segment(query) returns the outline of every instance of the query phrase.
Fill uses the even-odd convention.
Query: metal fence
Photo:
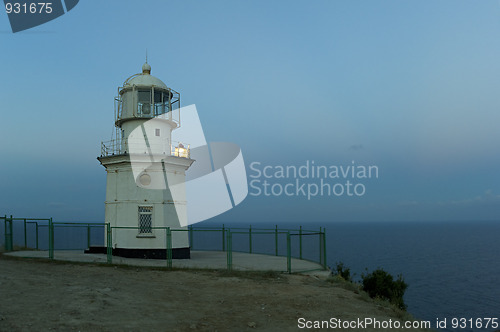
[[[188,226],[190,247],[195,250],[221,250],[227,252],[227,269],[231,271],[233,259],[232,252],[239,252],[253,254],[261,254],[287,257],[287,271],[291,273],[291,258],[296,258],[319,263],[323,268],[327,269],[326,256],[326,231],[323,227],[318,230],[311,230],[305,229],[301,226],[297,229],[280,229],[276,224],[275,228],[257,228],[250,226],[248,228],[236,227],[227,227],[223,224],[222,227],[199,227]],[[205,235],[209,232],[213,234],[210,236]]]
[[[164,247],[167,267],[172,268],[172,234],[179,232],[188,232],[189,242],[191,250],[202,251],[221,251],[226,253],[226,269],[233,270],[234,253],[261,254],[286,257],[286,271],[292,273],[292,258],[311,261],[319,264],[325,269],[327,268],[326,251],[326,231],[321,227],[317,230],[304,229],[301,225],[298,229],[280,229],[277,225],[273,228],[237,227],[227,227],[223,224],[222,227],[196,227],[190,226],[186,229],[176,229],[168,227],[151,227],[165,239]],[[27,249],[47,250],[49,259],[54,259],[54,250],[81,250],[95,246],[106,247],[106,259],[109,264],[113,262],[112,248],[113,238],[117,232],[139,232],[139,227],[112,226],[108,223],[82,222],[55,222],[50,218],[16,218],[4,216],[0,218],[0,227],[0,233],[1,237],[5,251],[13,251],[15,243]]]
[[[103,240],[99,241],[100,235],[104,233],[104,224],[92,222],[53,222],[52,218],[17,218],[4,216],[0,217],[0,221],[4,224],[2,228],[3,234],[0,230],[0,239],[3,239],[3,246],[5,251],[13,251],[15,246],[26,249],[45,250],[79,250],[87,248],[93,245],[103,245]],[[58,239],[57,244],[54,240],[56,236]]]
[[[13,251],[15,243],[22,247],[27,248],[29,247],[39,249],[39,238],[40,228],[47,227],[51,218],[46,219],[40,218],[14,218],[12,215],[9,217],[5,216],[0,218],[4,225],[0,228],[3,229],[4,247],[5,251]],[[32,226],[34,231],[34,238],[28,238],[29,230]],[[22,232],[14,232],[15,226],[22,226]],[[21,240],[18,235],[23,235]]]

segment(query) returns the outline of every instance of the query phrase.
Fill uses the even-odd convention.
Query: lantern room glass
[[[148,117],[151,116],[151,117],[167,113],[171,110],[171,103],[172,93],[168,91],[156,90],[151,89],[145,90],[146,89],[141,89],[137,91],[138,104],[137,113],[140,116]]]
[[[151,90],[138,90],[138,115],[143,116],[151,116]]]

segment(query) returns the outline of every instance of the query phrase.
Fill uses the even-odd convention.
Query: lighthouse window
[[[168,100],[169,96],[168,92],[155,91],[154,94],[154,107],[155,115],[158,115],[166,113],[169,111],[169,105]]]
[[[153,207],[151,206],[140,206],[138,207],[139,213],[139,234],[151,234],[152,232],[152,219]]]
[[[163,113],[161,108],[162,102],[162,93],[159,91],[154,91],[154,111],[155,115],[158,115]]]
[[[138,114],[141,115],[150,115],[151,113],[151,90],[139,90],[138,93]]]

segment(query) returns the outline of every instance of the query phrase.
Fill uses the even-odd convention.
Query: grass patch
[[[331,275],[327,278],[327,282],[334,284],[342,288],[353,292],[357,294],[365,293],[361,290],[361,286],[359,284],[349,281],[345,280],[345,279],[338,275]]]

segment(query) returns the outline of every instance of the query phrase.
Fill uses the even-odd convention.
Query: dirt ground
[[[367,297],[332,283],[309,276],[268,273],[230,273],[218,271],[172,271],[144,268],[63,263],[26,259],[15,259],[0,256],[0,331],[299,331],[298,319],[302,317],[308,320],[328,320],[333,317],[348,320],[367,317],[372,317],[382,320],[397,320],[398,314],[392,308],[374,302]]]

